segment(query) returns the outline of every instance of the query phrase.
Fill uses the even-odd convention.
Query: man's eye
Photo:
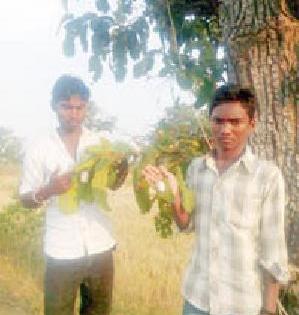
[[[61,108],[64,110],[70,110],[74,109],[78,111],[82,111],[84,109],[84,105],[74,106],[73,106],[66,104],[61,104]]]
[[[216,124],[222,124],[223,122],[223,120],[218,118],[212,118],[212,122]]]
[[[237,126],[241,125],[245,121],[239,118],[226,119],[218,118],[213,118],[212,121],[214,123],[217,125],[223,125],[227,123],[231,125],[232,126]]]
[[[230,121],[231,125],[236,126],[240,124],[241,120],[239,119],[230,119]]]

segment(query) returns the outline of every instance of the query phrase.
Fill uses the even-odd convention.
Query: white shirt
[[[223,173],[219,174],[213,159],[210,155],[192,160],[187,172],[187,184],[196,193],[196,208],[194,213],[193,222],[195,230],[195,242],[193,255],[186,272],[183,284],[183,297],[196,307],[213,315],[228,315],[232,314],[245,315],[258,315],[260,310],[262,297],[262,272],[263,268],[272,274],[279,282],[286,283],[288,279],[288,270],[284,228],[284,184],[282,176],[279,170],[273,163],[260,160],[252,154],[248,147],[243,155]]]
[[[57,197],[51,197],[47,205],[44,241],[44,251],[46,255],[60,259],[69,259],[78,258],[86,255],[100,253],[115,247],[115,241],[112,236],[111,225],[106,215],[104,210],[99,209],[96,204],[87,204],[81,203],[77,212],[73,214],[65,214],[59,210],[58,206]],[[56,130],[47,136],[29,145],[25,151],[19,194],[23,194],[37,190],[48,183],[51,175],[57,170],[61,174],[71,170],[79,159],[85,148],[91,145],[98,144],[104,134],[92,132],[84,128],[80,137],[75,161],[70,155]]]

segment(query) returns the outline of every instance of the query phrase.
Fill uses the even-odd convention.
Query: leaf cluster
[[[114,75],[116,81],[123,81],[127,72],[127,65],[129,60],[136,61],[140,61],[147,51],[147,43],[149,35],[149,26],[146,20],[146,17],[141,15],[132,19],[133,14],[132,9],[133,2],[130,0],[124,0],[118,1],[118,6],[116,10],[112,11],[107,0],[95,1],[98,12],[94,13],[86,13],[81,16],[77,17],[67,13],[62,20],[65,32],[63,47],[64,54],[70,57],[74,56],[76,52],[76,41],[78,38],[83,51],[89,54],[89,70],[93,75],[93,79],[96,81],[100,79],[103,71],[103,65],[109,58],[109,66]],[[152,70],[147,64],[146,71]]]
[[[120,151],[115,149],[109,141],[103,139],[98,145],[91,146],[87,148],[84,156],[79,164],[75,166],[72,177],[71,186],[67,192],[59,196],[58,201],[60,210],[68,215],[76,212],[81,202],[88,203],[97,203],[100,209],[111,210],[107,200],[107,188],[113,189],[117,185],[119,176],[123,176],[119,172],[119,166],[122,165],[126,155]]]
[[[144,10],[134,11],[134,6],[137,2],[130,0],[119,0],[116,10],[112,10],[108,0],[95,1],[97,13],[86,13],[78,17],[71,17],[62,19],[65,29],[64,50],[66,56],[73,56],[75,52],[75,40],[79,38],[83,50],[89,54],[89,70],[93,75],[95,81],[99,80],[103,71],[103,64],[107,62],[117,81],[123,81],[128,71],[129,60],[133,65],[133,73],[136,78],[147,75],[151,71],[158,60],[162,60],[162,64],[158,75],[175,77],[179,85],[184,89],[191,89],[197,98],[196,107],[206,104],[211,98],[217,82],[224,81],[223,73],[226,69],[226,63],[217,57],[220,45],[221,32],[218,21],[218,1],[199,0],[195,1],[187,0],[150,0],[140,1],[140,6],[145,5]],[[161,47],[153,49],[150,42],[150,30],[158,33]]]
[[[194,108],[179,104],[166,110],[166,118],[160,121],[152,135],[150,143],[143,148],[143,153],[141,159],[134,169],[133,184],[136,201],[142,213],[148,213],[156,200],[158,203],[159,212],[155,218],[155,223],[156,231],[164,238],[169,236],[173,233],[171,226],[173,221],[172,214],[172,206],[173,196],[168,186],[167,181],[164,182],[165,188],[162,192],[155,188],[154,195],[148,184],[142,175],[142,171],[145,166],[149,164],[158,166],[162,165],[175,175],[178,182],[182,198],[184,208],[189,212],[193,211],[194,203],[194,197],[192,192],[187,188],[184,180],[187,168],[192,159],[205,153],[208,149],[208,145],[198,126],[198,119]]]
[[[164,1],[158,1],[149,0],[148,3],[150,12],[156,24],[156,30],[159,34],[164,48],[163,61],[163,66],[160,72],[160,76],[171,75],[175,77],[180,87],[184,89],[188,89],[193,91],[197,100],[195,106],[199,107],[208,103],[213,95],[217,82],[224,81],[223,74],[226,69],[226,62],[218,57],[219,50],[221,46],[221,31],[218,18],[218,1],[188,1],[184,0]]]

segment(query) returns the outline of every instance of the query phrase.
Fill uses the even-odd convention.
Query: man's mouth
[[[222,142],[231,142],[234,140],[231,138],[220,138],[218,139]]]
[[[232,146],[234,142],[233,139],[227,138],[220,138],[219,141],[223,146]]]

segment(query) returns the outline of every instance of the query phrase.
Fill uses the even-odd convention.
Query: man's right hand
[[[189,226],[190,217],[188,213],[184,210],[181,204],[181,199],[179,191],[178,183],[175,176],[170,172],[163,166],[158,166],[148,165],[142,170],[142,174],[146,180],[151,186],[156,187],[159,181],[167,180],[171,190],[173,193],[174,197],[173,210],[174,218],[177,224],[180,229],[184,229]]]
[[[70,172],[59,175],[57,169],[51,176],[48,184],[42,187],[36,191],[27,193],[20,196],[21,204],[26,208],[37,208],[41,206],[43,202],[47,200],[53,196],[60,195],[66,192],[70,188],[71,184],[71,178],[72,174]]]
[[[155,188],[157,187],[159,182],[165,180],[167,181],[174,196],[178,193],[178,185],[175,176],[171,173],[163,166],[158,166],[148,165],[143,169],[142,174],[148,183]]]

